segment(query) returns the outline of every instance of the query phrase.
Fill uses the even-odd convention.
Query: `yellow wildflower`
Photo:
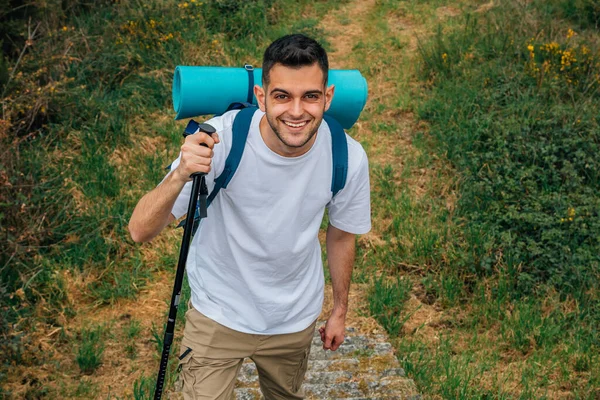
[[[570,67],[573,63],[575,63],[577,60],[573,54],[572,51],[566,50],[562,53],[561,60],[561,66],[562,64],[561,71],[563,71],[566,67]]]
[[[560,53],[560,45],[556,42],[551,42],[542,46],[542,50],[543,50],[550,53]]]
[[[68,31],[68,27],[67,26],[63,26],[62,29],[62,31]]]
[[[569,27],[566,38],[569,39],[578,34],[570,28]]]
[[[534,46],[530,44],[527,46],[527,49],[531,52],[535,51],[534,50]]]
[[[575,209],[573,207],[569,207],[568,210],[568,216],[571,218],[575,216]]]
[[[448,57],[447,53],[443,53],[442,56],[443,61],[446,62]]]

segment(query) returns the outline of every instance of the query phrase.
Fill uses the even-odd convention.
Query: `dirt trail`
[[[360,118],[351,134],[357,141],[367,140],[370,144],[369,157],[371,169],[375,166],[393,165],[396,171],[401,171],[407,154],[418,154],[418,150],[412,145],[412,137],[419,126],[412,112],[392,106],[387,99],[398,97],[399,83],[390,77],[391,73],[385,68],[373,68],[377,72],[368,78],[369,96],[365,110],[370,111],[379,122],[393,122],[397,130],[388,132],[384,135],[372,132],[368,127],[375,122]],[[362,71],[367,67],[360,64],[353,50],[358,43],[366,41],[366,46],[384,40],[383,33],[372,27],[374,9],[377,5],[376,0],[356,0],[325,16],[319,26],[328,33],[328,39],[334,50],[329,52],[330,67],[334,69],[358,69]],[[388,35],[396,37],[399,42],[405,44],[399,48],[389,48],[389,52],[399,59],[413,60],[417,54],[417,38],[426,34],[428,28],[404,15],[391,12],[385,16],[387,26],[389,30]],[[407,303],[407,315],[412,315],[406,322],[403,329],[406,334],[417,334],[432,340],[438,340],[434,327],[443,318],[442,314],[430,306],[421,302],[415,292]],[[372,317],[368,317],[367,285],[352,284],[351,289],[347,324],[367,335],[385,331]],[[420,169],[401,182],[399,178],[397,183],[409,188],[415,198],[419,198],[425,193],[429,175],[432,171]],[[360,237],[359,242],[367,248],[374,248],[385,243],[381,238],[381,234],[388,221],[374,221],[372,231]],[[325,292],[325,302],[321,319],[326,319],[333,305],[331,285],[327,285]],[[435,14],[441,19],[456,15],[457,9],[449,7],[440,7]],[[383,105],[383,111],[379,113],[375,111]],[[410,75],[415,71],[409,70],[404,73]],[[370,53],[376,56],[375,48]]]

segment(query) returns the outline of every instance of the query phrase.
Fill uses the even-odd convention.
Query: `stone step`
[[[342,370],[355,371],[360,368],[360,360],[356,358],[342,358],[344,359],[321,360],[313,360],[309,359],[308,368],[309,371],[329,371]]]
[[[316,360],[325,360],[347,358],[354,356],[366,356],[368,357],[389,354],[393,353],[393,349],[390,343],[376,343],[369,347],[364,347],[349,343],[348,344],[344,342],[336,351],[323,350],[322,346],[311,346],[311,359]]]
[[[388,396],[350,397],[328,397],[326,394],[324,398],[318,396],[324,392],[322,390],[317,392],[307,393],[306,400],[329,400],[333,399],[338,400],[420,400],[423,398],[419,395],[404,396],[406,397],[392,395]],[[260,390],[251,388],[239,388],[235,390],[236,400],[258,400],[262,399]]]
[[[326,400],[330,399],[351,400],[393,400],[397,399],[408,400],[415,400],[420,399],[413,381],[407,378],[404,370],[400,368],[391,345],[383,335],[365,336],[348,327],[344,343],[335,352],[323,350],[320,337],[317,331],[313,338],[307,371],[303,385],[307,400]],[[235,391],[235,400],[263,399],[259,389],[257,370],[255,365],[248,359],[242,366]]]

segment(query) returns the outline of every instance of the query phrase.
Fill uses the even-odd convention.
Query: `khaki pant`
[[[259,377],[260,388],[266,400],[279,399],[304,399],[304,394],[301,387],[307,367],[311,344],[316,322],[306,329],[297,333],[277,335],[257,335],[238,332],[217,323],[191,307],[186,314],[186,322],[180,355],[180,373],[178,379],[185,400],[208,399],[231,400],[237,375],[245,358],[250,358],[256,365]]]

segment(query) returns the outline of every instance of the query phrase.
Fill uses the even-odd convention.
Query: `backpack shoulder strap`
[[[208,198],[207,203],[209,206],[220,190],[226,188],[234,175],[240,163],[244,150],[251,123],[253,115],[257,109],[256,107],[248,107],[240,110],[234,119],[232,130],[232,146],[225,163],[223,171],[215,180],[215,184],[213,189]]]
[[[331,133],[332,141],[332,158],[333,162],[332,169],[332,179],[331,190],[334,197],[340,190],[344,188],[346,182],[348,166],[348,151],[346,135],[344,130],[337,120],[325,114],[324,118],[328,125]]]
[[[238,167],[242,157],[249,131],[250,126],[254,112],[258,109],[255,107],[241,108],[239,113],[235,116],[232,128],[232,146],[226,160],[223,172],[215,180],[215,184],[212,191],[208,197],[207,202],[207,208],[211,203],[222,188],[226,188]],[[195,233],[199,225],[200,218],[199,211],[199,207],[197,206],[194,217],[193,233]],[[184,226],[186,218],[179,223],[178,227]]]

